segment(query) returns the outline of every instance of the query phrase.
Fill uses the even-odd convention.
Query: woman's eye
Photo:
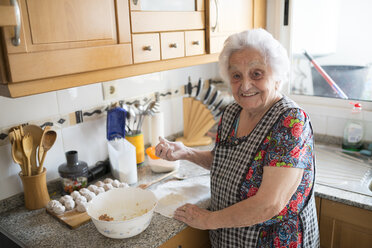
[[[261,79],[263,76],[263,72],[258,70],[257,71],[253,71],[251,74],[252,79],[256,79],[254,80]]]
[[[240,75],[238,74],[232,74],[232,78],[235,80],[239,80],[240,79]]]

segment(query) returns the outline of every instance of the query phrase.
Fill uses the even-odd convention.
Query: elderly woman
[[[197,229],[209,229],[212,247],[319,247],[319,238],[313,188],[314,184],[315,168],[313,152],[313,134],[309,116],[293,101],[279,92],[280,83],[285,80],[289,70],[289,61],[284,48],[269,33],[262,29],[255,29],[230,36],[226,41],[219,58],[221,75],[225,81],[229,82],[235,101],[226,107],[218,126],[215,148],[211,151],[202,151],[184,146],[182,143],[172,142],[162,139],[156,148],[156,154],[163,159],[170,160],[185,159],[211,170],[211,205],[209,211],[191,204],[187,204],[177,209],[173,217]]]

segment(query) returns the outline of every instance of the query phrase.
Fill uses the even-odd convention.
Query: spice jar
[[[87,187],[88,177],[88,166],[86,162],[78,160],[78,151],[69,151],[65,153],[67,162],[62,164],[58,167],[58,171],[61,178],[62,178],[62,182],[63,194],[69,194],[75,190],[78,190],[82,188]]]

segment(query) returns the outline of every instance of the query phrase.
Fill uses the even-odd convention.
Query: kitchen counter
[[[20,197],[18,196],[0,201],[0,231],[16,242],[22,247],[74,247],[78,246],[85,247],[143,247],[150,248],[159,246],[186,228],[186,225],[176,220],[165,217],[155,212],[150,225],[145,231],[134,237],[120,240],[110,239],[98,233],[92,222],[89,222],[76,229],[72,230],[58,221],[43,209],[29,211],[20,203]],[[320,197],[365,209],[372,210],[372,197],[318,184],[315,184],[315,194]],[[188,176],[203,174],[207,171],[188,161],[181,161],[179,171],[180,174]],[[146,183],[164,174],[153,174],[148,166],[141,166],[138,171],[139,180],[138,184]],[[208,206],[208,202],[201,202],[200,205],[204,206]]]

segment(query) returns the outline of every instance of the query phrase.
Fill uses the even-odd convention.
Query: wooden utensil
[[[43,141],[43,140],[45,137],[46,132],[49,130],[50,130],[50,126],[46,126],[43,131],[42,136],[40,140],[38,151],[38,152],[37,156],[39,167],[44,153],[44,149],[42,145]]]
[[[168,173],[160,177],[159,178],[152,181],[148,183],[144,184],[141,184],[137,187],[144,189],[145,189],[154,184],[159,182],[168,177],[176,173],[177,171],[178,173],[178,170],[174,170],[174,171]]]
[[[17,155],[16,140],[16,139],[14,131],[12,131],[8,134],[10,142],[12,147],[11,148],[11,154],[14,162],[20,165],[22,173],[23,175],[24,173],[22,163],[23,154],[19,154],[22,156],[20,158],[18,153]]]
[[[53,130],[52,130],[48,129],[50,130],[45,131],[42,136],[40,145],[39,149],[39,151],[41,146],[43,151],[42,153],[42,157],[37,171],[38,171],[38,174],[42,172],[43,170],[43,165],[46,154],[49,149],[53,146],[55,142],[57,137],[57,133]]]
[[[21,141],[21,137],[20,133],[18,129],[14,129],[14,138],[15,136],[14,144],[15,142],[14,156],[13,156],[16,162],[16,163],[20,164],[22,173],[25,176],[27,176],[27,168],[25,164],[25,159],[22,147]]]
[[[31,156],[33,148],[33,137],[28,134],[22,138],[22,144],[23,152],[27,160],[26,166],[27,170],[27,175],[30,176],[32,175],[31,168]]]
[[[24,135],[30,134],[33,138],[33,144],[31,156],[31,161],[32,173],[35,174],[37,173],[37,165],[36,152],[38,147],[40,143],[41,138],[43,133],[43,129],[36,125],[31,124],[29,125],[23,126],[23,129]]]

